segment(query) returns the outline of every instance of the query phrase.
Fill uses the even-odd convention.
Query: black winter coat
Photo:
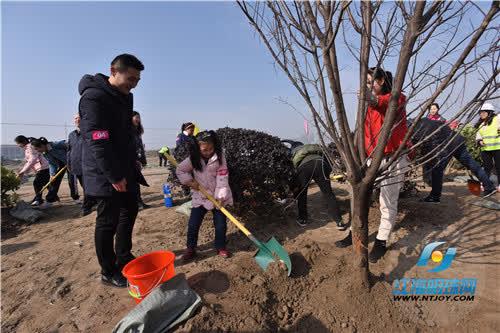
[[[67,165],[70,171],[70,173],[78,176],[82,176],[82,148],[83,140],[79,130],[73,130],[69,135],[67,143],[68,148],[67,155]]]
[[[440,121],[434,121],[423,117],[418,123],[415,129],[412,141],[415,144],[423,140],[432,133],[437,130],[439,130],[427,140],[423,142],[421,150],[422,154],[427,154],[436,149],[433,154],[440,159],[446,156],[450,156],[461,146],[465,144],[465,138],[459,134],[455,137],[454,137],[457,133]]]
[[[109,84],[108,77],[102,74],[96,74],[95,76],[85,75],[81,80],[79,86],[79,92],[81,96],[79,107],[81,133],[83,138],[82,161],[82,168],[86,194],[93,196],[111,196],[114,190],[111,184],[119,181],[124,178],[127,180],[127,192],[138,192],[138,182],[142,184],[147,185],[136,163],[136,151],[134,131],[131,121],[133,109],[133,94],[126,95],[120,92]]]

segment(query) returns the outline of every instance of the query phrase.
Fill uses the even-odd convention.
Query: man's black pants
[[[128,192],[120,193],[113,190],[112,197],[96,197],[97,207],[97,213],[95,235],[95,240],[96,252],[100,266],[104,275],[111,275],[115,272],[119,271],[130,261],[134,258],[131,252],[132,246],[132,234],[135,221],[138,212],[137,195],[135,192]]]

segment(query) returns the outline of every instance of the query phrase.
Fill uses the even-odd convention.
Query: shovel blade
[[[273,236],[269,241],[262,244],[258,251],[255,255],[255,259],[259,266],[265,271],[271,262],[277,262],[281,261],[286,265],[287,269],[287,275],[290,276],[292,268],[291,260],[287,252],[277,240]]]

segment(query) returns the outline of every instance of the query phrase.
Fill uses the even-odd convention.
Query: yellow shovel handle
[[[226,209],[210,194],[200,185],[199,186],[199,191],[209,200],[216,206],[216,208],[223,212],[227,218],[241,230],[246,236],[250,236],[251,232],[242,224]],[[176,167],[178,166],[178,163],[173,156],[167,153],[164,153],[165,157],[169,160],[172,165]]]
[[[65,166],[59,170],[56,174],[56,175],[52,177],[50,181],[40,190],[38,194],[40,194],[50,186],[55,179],[67,169],[67,166]]]

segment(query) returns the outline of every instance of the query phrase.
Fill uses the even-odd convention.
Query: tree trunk
[[[369,213],[371,192],[370,188],[364,184],[363,183],[352,185],[352,196],[351,200],[352,218],[351,222],[354,257],[354,264],[359,272],[359,279],[355,282],[359,283],[359,287],[368,290],[370,286],[369,279],[368,250],[368,217]]]

